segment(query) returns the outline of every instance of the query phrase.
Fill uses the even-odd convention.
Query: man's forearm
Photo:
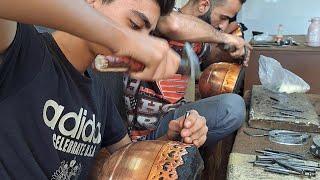
[[[125,33],[116,23],[100,14],[86,3],[85,1],[81,0],[72,1],[68,0],[30,0],[26,1],[22,0],[0,0],[0,18],[7,19],[20,22],[45,26],[70,33],[93,42],[106,46],[112,51],[117,51],[117,45],[122,43],[114,43],[115,39],[120,40],[125,38]]]
[[[170,15],[162,17],[160,19],[157,26],[158,31],[165,36],[173,40],[180,40],[192,42],[198,42],[219,43],[225,43],[227,38],[225,33],[220,32],[207,23],[196,17],[189,15],[185,15],[181,13],[176,12],[172,12]]]

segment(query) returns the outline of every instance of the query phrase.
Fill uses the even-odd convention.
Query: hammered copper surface
[[[178,179],[179,176],[176,169],[184,164],[183,158],[182,160],[183,155],[187,154],[186,148],[191,147],[191,145],[187,145],[182,143],[177,142],[157,141],[140,141],[142,142],[132,143],[111,155],[108,160],[103,163],[99,176],[95,176],[100,180],[111,179],[119,179],[123,180],[130,179],[144,180],[149,179]]]
[[[146,142],[133,143],[118,151],[113,154],[103,165],[101,174],[98,177],[99,180],[112,179],[121,179],[125,180],[134,179],[145,180],[148,176],[154,162],[160,150],[164,144],[160,142],[156,143],[151,143],[146,141]]]
[[[215,63],[206,68],[202,74],[199,81],[199,90],[202,98],[204,98],[216,95],[227,93],[232,93],[236,85],[242,66],[238,64],[237,64],[221,62],[219,63]]]

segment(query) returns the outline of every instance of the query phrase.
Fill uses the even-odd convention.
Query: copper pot
[[[177,142],[155,141],[142,141],[140,142],[132,143],[111,155],[105,162],[100,164],[100,167],[95,167],[101,170],[94,171],[100,173],[94,177],[100,180],[122,179],[120,180],[133,179],[141,180],[158,179],[195,179],[201,172],[203,168],[203,163],[198,149],[194,146]]]
[[[209,66],[205,69],[200,77],[199,82],[199,91],[202,98],[204,98],[213,96],[226,93],[235,93],[239,94],[241,92],[242,84],[241,84],[244,77],[244,70],[242,65],[233,63],[223,62],[218,63],[214,63]],[[231,34],[239,37],[243,37],[243,32],[242,28],[240,24],[236,24],[232,30]],[[233,51],[234,47],[225,46],[222,48],[228,51]]]
[[[238,89],[239,82],[244,73],[242,69],[243,69],[242,65],[231,63],[221,62],[219,63],[215,63],[206,68],[202,74],[199,80],[199,89],[201,97],[204,98],[221,94],[228,93],[236,93],[235,90]]]

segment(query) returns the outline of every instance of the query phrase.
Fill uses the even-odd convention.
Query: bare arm
[[[2,53],[9,47],[13,40],[15,36],[16,28],[17,27],[16,22],[11,21],[2,19],[0,19],[0,50],[0,54]]]
[[[123,56],[127,56],[143,63],[146,67],[142,74],[136,74],[136,78],[150,77],[147,79],[157,79],[170,76],[176,72],[179,62],[179,58],[169,47],[167,43],[157,38],[140,34],[131,30],[122,27],[108,18],[99,13],[91,7],[83,0],[75,0],[71,1],[67,0],[30,0],[26,1],[20,0],[0,0],[0,19],[4,19],[20,22],[45,26],[64,31],[104,46],[108,50],[116,55]],[[15,25],[6,21],[0,20],[0,42],[4,41],[6,45],[1,45],[1,51],[4,51],[10,44],[15,33]],[[170,58],[170,62],[166,59]]]
[[[171,12],[169,15],[161,17],[157,25],[157,29],[158,29],[160,33],[173,40],[180,40],[192,42],[197,42],[220,43],[226,43],[227,38],[225,33],[220,32],[207,23],[196,17],[176,12]]]
[[[233,57],[239,58],[245,54],[244,47],[250,48],[252,47],[241,38],[228,34],[219,31],[214,28],[209,24],[196,17],[176,12],[173,12],[168,15],[160,18],[157,26],[157,30],[162,34],[168,38],[175,40],[180,40],[192,42],[203,42],[219,44],[227,44],[236,48],[237,49],[233,52],[228,53]]]
[[[123,139],[116,143],[112,145],[107,147],[108,151],[112,154],[113,153],[119,149],[125,146],[130,143],[131,143],[131,140],[127,134]]]
[[[125,38],[122,29],[109,19],[99,14],[84,1],[47,0],[46,1],[40,0],[31,0],[27,1],[17,0],[2,0],[0,3],[0,18],[31,24],[41,25],[64,31],[103,45],[107,45],[111,50],[115,51],[119,48],[115,44],[112,37],[113,36],[118,39],[122,39]],[[8,26],[8,24],[2,24],[2,28]],[[100,30],[102,29],[106,30],[104,32]],[[111,33],[104,33],[109,31]],[[94,37],[93,34],[97,34]]]

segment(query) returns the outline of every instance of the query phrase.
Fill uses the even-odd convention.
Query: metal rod
[[[267,156],[279,156],[283,157],[292,158],[292,157],[286,154],[277,153],[266,151],[262,151],[264,150],[260,151],[258,150],[255,152],[261,153]]]
[[[282,110],[283,111],[298,112],[303,113],[304,111],[296,109],[292,109],[278,106],[272,106],[273,109]]]
[[[289,175],[294,173],[290,173],[288,170],[276,168],[268,167],[264,168],[264,171],[269,172],[285,175]],[[299,173],[296,175],[301,175]]]
[[[292,157],[299,159],[303,159],[304,161],[305,157],[305,156],[301,154],[290,152],[283,151],[277,150],[273,150],[269,148],[265,148],[265,151],[277,153],[281,154],[285,154],[291,157]]]
[[[304,174],[305,171],[299,168],[297,168],[293,166],[286,164],[278,160],[275,160],[276,163],[283,167],[299,173],[302,174]]]
[[[182,123],[183,127],[181,128],[184,128],[184,125],[185,121],[190,114],[190,111],[187,111],[184,116],[183,122]],[[182,136],[180,141],[183,143],[184,142],[184,138],[183,140]]]
[[[285,157],[277,156],[256,156],[256,160],[259,161],[265,161],[269,160],[270,161],[274,160],[279,159],[285,160],[289,158]]]
[[[249,136],[254,137],[262,137],[269,136],[269,134],[252,134],[245,130],[243,130],[244,133]]]

